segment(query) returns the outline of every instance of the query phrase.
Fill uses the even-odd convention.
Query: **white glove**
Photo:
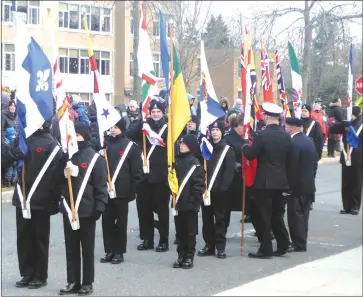
[[[77,177],[79,173],[79,169],[77,165],[75,165],[70,161],[68,161],[65,169],[64,170],[64,174],[67,179],[68,177],[68,168],[70,168],[70,172],[71,176],[76,177]]]
[[[104,157],[104,149],[101,149],[101,151],[100,149],[98,153],[102,156]]]

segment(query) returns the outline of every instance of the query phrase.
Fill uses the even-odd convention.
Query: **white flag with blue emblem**
[[[200,100],[201,116],[200,130],[202,134],[206,135],[208,126],[218,119],[224,117],[225,113],[221,107],[213,86],[209,71],[205,54],[204,45],[204,35],[202,32],[201,39],[201,52],[200,56],[201,64],[201,76],[199,100]]]
[[[16,87],[16,96],[19,131],[19,145],[25,155],[27,152],[27,147],[25,139],[29,137],[41,127],[45,121],[51,119],[55,113],[54,101],[52,91],[52,66],[47,56],[34,38],[30,36],[25,27],[23,21],[24,14],[20,13],[14,12],[15,30],[16,30],[15,39],[15,55]]]

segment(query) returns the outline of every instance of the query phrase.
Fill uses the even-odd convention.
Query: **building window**
[[[14,44],[2,44],[2,50],[1,48],[3,55],[3,69],[6,71],[15,71],[15,48]]]
[[[134,64],[133,57],[133,53],[130,53],[130,70],[129,75],[133,77],[134,73]]]
[[[112,8],[104,8],[92,6],[67,3],[59,2],[59,27],[64,28],[76,30],[80,29],[84,30],[84,17],[86,17],[87,21],[90,31],[97,32],[111,32],[111,18]]]
[[[106,52],[102,51],[101,54],[101,72],[100,70],[101,75],[110,75],[110,52]]]
[[[16,1],[16,5],[17,9],[18,12],[22,12],[27,14],[25,21],[28,24],[35,25],[39,25],[40,23],[40,1]],[[2,1],[2,22],[11,22],[13,21],[11,9],[12,3],[12,1]]]
[[[237,98],[242,99],[242,92],[241,88],[238,88],[238,93]]]
[[[130,34],[133,35],[134,33],[134,21],[133,17],[134,13],[134,6],[133,1],[130,1],[131,8],[130,9]]]
[[[78,74],[79,64],[79,50],[75,49],[70,49],[69,52],[69,73],[74,74]]]
[[[63,73],[68,73],[68,49],[60,48],[59,51],[59,64],[60,72]]]
[[[156,77],[160,77],[160,54],[158,53],[154,53],[153,56],[153,62],[155,74]]]
[[[85,105],[83,106],[88,106],[91,104],[93,97],[93,93],[84,93],[71,92],[67,93],[67,96],[77,95],[78,96],[81,98],[80,104]],[[108,93],[105,95],[106,100],[111,103],[112,98],[112,94]]]
[[[160,24],[159,15],[156,15],[153,21],[153,35],[156,36],[160,36]]]
[[[80,74],[89,74],[90,72],[90,68],[88,52],[87,50],[80,50]]]

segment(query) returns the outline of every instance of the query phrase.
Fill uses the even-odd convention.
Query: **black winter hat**
[[[301,119],[293,117],[288,117],[290,118],[286,118],[286,125],[295,126],[295,127],[299,127],[303,126],[303,123]]]
[[[309,111],[309,113],[311,113],[312,107],[311,106],[307,104],[303,104],[302,107],[302,109],[305,109]]]
[[[90,140],[91,136],[90,132],[90,128],[86,123],[82,122],[78,122],[75,126],[75,132],[82,136],[86,142],[86,140]]]
[[[198,152],[199,148],[199,145],[198,140],[196,136],[192,134],[188,134],[184,136],[183,137],[180,142],[184,143],[189,148],[191,152],[195,153]]]
[[[214,128],[218,128],[222,133],[222,137],[224,136],[225,130],[225,122],[220,120],[218,121],[216,121],[209,126],[209,131],[212,132],[210,131]]]
[[[114,125],[116,126],[122,131],[120,132],[124,132],[126,129],[127,122],[126,121],[124,118],[122,118]]]
[[[195,123],[196,123],[197,127],[199,125],[199,121],[197,116],[196,115],[192,115],[190,121],[191,121]]]
[[[158,109],[162,111],[162,113],[165,113],[165,107],[163,103],[159,101],[155,100],[152,100],[149,105],[149,112],[150,114],[153,109]]]
[[[360,107],[359,106],[356,106],[352,107],[352,114],[356,117],[358,117],[361,113]]]
[[[16,103],[15,100],[11,99],[9,102],[9,107],[14,104],[15,108],[16,107]]]

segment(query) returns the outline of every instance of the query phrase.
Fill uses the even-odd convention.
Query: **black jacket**
[[[157,145],[154,150],[150,157],[149,162],[150,169],[149,167],[148,181],[151,183],[167,182],[168,169],[167,158],[167,147],[163,147],[159,145]],[[126,132],[126,137],[136,142],[141,144],[141,154],[143,151],[143,142],[142,121],[138,121],[138,123],[134,123]],[[167,124],[167,120],[165,116],[157,122],[148,117],[146,121],[149,124],[151,129],[158,134],[164,125]],[[166,128],[161,136],[165,144],[167,145],[168,128]],[[146,155],[147,155],[152,146],[146,136]]]
[[[121,198],[126,199],[130,201],[133,200],[136,189],[136,185],[142,180],[143,176],[142,160],[141,157],[140,150],[134,142],[131,147],[115,181],[115,186],[116,194],[117,198]],[[108,145],[107,152],[110,174],[111,180],[126,148],[131,141],[123,135],[119,135],[115,137],[109,136],[107,140]]]
[[[180,211],[199,211],[201,200],[203,195],[205,191],[205,173],[203,168],[200,164],[198,159],[191,153],[179,154],[176,160],[175,168],[179,186],[180,187],[185,177],[194,164],[197,166],[190,178],[183,189],[179,198],[176,205],[176,209]]]
[[[290,189],[293,195],[310,195],[314,194],[315,190],[314,165],[316,162],[316,149],[314,144],[312,140],[308,137],[302,133],[298,133],[292,137],[293,149],[293,156],[291,159],[290,163],[291,172],[289,177],[289,181]]]
[[[97,111],[96,106],[94,100],[93,102],[88,108],[88,116],[90,121],[91,139],[91,145],[94,150],[98,152],[101,148],[99,133],[99,129],[97,119]]]
[[[228,205],[230,210],[235,211],[242,211],[242,199],[243,185],[244,181],[242,175],[242,146],[248,142],[240,136],[233,128],[231,131],[224,138],[227,144],[231,146],[235,154],[235,165],[234,176],[232,184],[228,191],[227,198],[228,196]]]
[[[230,187],[232,183],[234,177],[235,163],[235,155],[232,148],[229,148],[220,168],[217,175],[211,190],[211,192],[226,192]],[[227,145],[225,139],[223,139],[215,145],[212,140],[211,144],[213,145],[213,152],[210,159],[207,162],[207,174],[208,186],[209,186],[212,176],[222,153],[226,145]]]
[[[317,154],[317,161],[321,160],[324,143],[324,135],[323,135],[321,127],[319,123],[315,121],[315,122],[308,136],[312,139],[315,145]],[[306,134],[310,126],[313,121],[311,118],[302,118],[304,127],[304,133]]]
[[[5,139],[5,129],[8,128],[14,128],[18,133],[17,124],[17,117],[16,113],[12,113],[9,111],[5,112],[3,112],[1,116],[2,116],[1,121],[1,131],[2,139]]]
[[[362,123],[362,119],[358,118],[353,121],[347,122],[349,121],[345,121],[338,123],[335,124],[330,127],[330,132],[334,134],[343,134],[343,137],[344,149],[347,150],[347,132],[346,128],[350,125],[354,126],[355,131],[357,131]],[[351,166],[355,167],[359,167],[363,168],[363,131],[361,131],[359,137],[359,146],[357,149],[353,149],[352,151],[351,158]],[[343,152],[341,152],[340,163],[345,165],[345,158]]]
[[[267,125],[266,129],[256,133],[253,142],[251,146],[244,145],[243,150],[245,157],[249,160],[257,158],[258,163],[257,168],[256,175],[253,187],[255,189],[264,189],[287,190],[289,189],[288,176],[288,165],[292,157],[292,141],[290,135],[283,131],[281,127],[277,124]]]
[[[341,107],[335,103],[330,103],[329,108],[330,106],[329,114],[328,112],[329,118],[333,117],[335,118],[335,122],[339,122],[343,121],[343,116],[342,107]]]
[[[26,196],[28,196],[29,192],[39,173],[43,167],[54,148],[58,145],[56,140],[50,133],[48,129],[37,131],[27,139],[28,154],[25,158],[24,165],[25,163],[25,174],[24,176]],[[63,159],[63,152],[61,148],[59,150],[40,181],[31,199],[30,205],[31,209],[42,210],[49,210],[52,206],[55,200],[59,201],[60,196],[54,194],[54,189],[58,183],[58,178],[60,173],[59,169]],[[21,207],[18,193],[16,185],[12,201],[12,204],[17,207]],[[17,182],[22,190],[22,172],[18,171],[18,177],[19,177]]]
[[[104,212],[108,199],[107,176],[107,169],[105,159],[101,156],[99,156],[93,168],[81,199],[78,211],[79,218],[89,217],[93,216],[97,210],[99,212]],[[78,142],[79,148],[78,152],[72,156],[71,162],[79,168],[79,173],[77,177],[71,176],[74,201],[76,203],[77,196],[84,177],[87,171],[89,165],[93,157],[93,156],[98,153],[93,150],[88,142]],[[62,194],[65,198],[68,205],[71,209],[70,202],[70,198],[67,179],[63,178]],[[67,212],[61,200],[60,210],[66,216]]]

